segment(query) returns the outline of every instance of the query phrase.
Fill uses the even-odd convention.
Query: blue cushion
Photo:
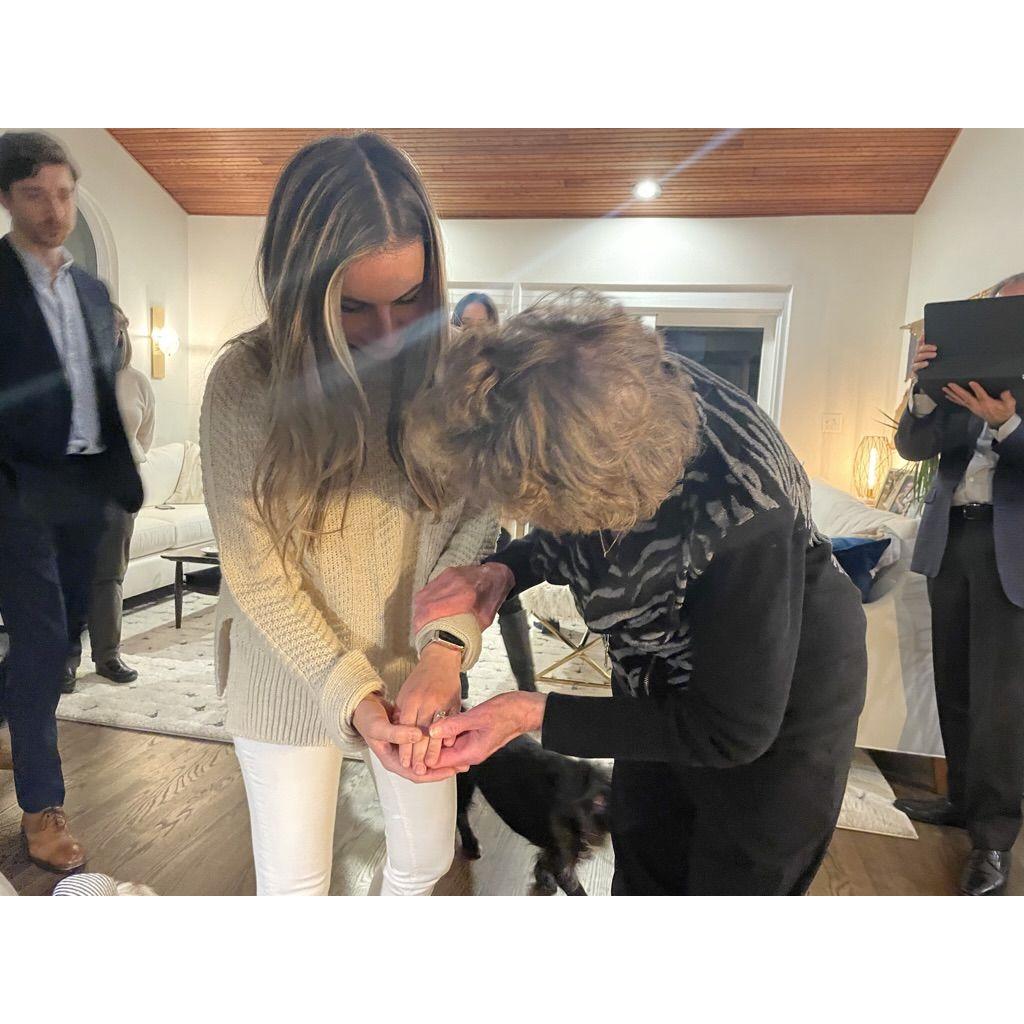
[[[891,542],[891,538],[879,539],[860,537],[836,537],[831,539],[832,548],[836,558],[842,567],[861,592],[863,601],[868,601],[873,582],[872,571]]]

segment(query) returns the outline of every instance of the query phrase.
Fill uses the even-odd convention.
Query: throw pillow
[[[182,467],[176,487],[168,502],[173,505],[192,504],[203,504],[205,500],[203,488],[202,470],[199,445],[191,441],[186,441],[184,457]]]
[[[891,542],[890,538],[880,539],[857,537],[836,537],[831,539],[833,553],[841,566],[861,592],[863,601],[868,602],[873,581],[872,572]]]

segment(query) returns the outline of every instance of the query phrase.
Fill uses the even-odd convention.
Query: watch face
[[[453,634],[443,630],[439,630],[437,634],[438,639],[439,639],[457,646],[464,649],[465,645],[461,639]]]

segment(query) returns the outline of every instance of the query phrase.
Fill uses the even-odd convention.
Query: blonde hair
[[[115,339],[118,350],[119,360],[116,367],[117,371],[122,371],[131,365],[133,353],[132,346],[128,329],[129,325],[129,320],[119,305],[111,303],[114,314],[115,334]]]
[[[691,382],[679,362],[667,358],[659,336],[622,308],[592,293],[578,290],[548,299],[508,321],[502,328],[467,331],[454,340],[439,369],[436,385],[422,392],[409,413],[414,462],[431,475],[441,495],[480,494],[507,515],[558,533],[584,533],[602,530],[624,531],[653,516],[699,448],[699,421]]]
[[[334,497],[346,494],[364,465],[369,407],[359,367],[345,339],[340,316],[341,283],[346,266],[363,255],[415,241],[422,241],[425,257],[423,293],[430,312],[408,331],[405,349],[382,371],[390,375],[391,404],[388,410],[388,445],[392,458],[409,473],[404,448],[404,410],[421,385],[431,377],[447,327],[447,309],[441,237],[435,213],[416,168],[404,153],[378,134],[366,134],[325,137],[306,146],[291,159],[275,187],[259,254],[259,278],[267,309],[267,322],[234,342],[252,345],[269,380],[271,399],[269,434],[253,480],[253,497],[282,557],[300,562],[309,544],[323,534],[327,507]],[[437,511],[436,499],[419,495]]]

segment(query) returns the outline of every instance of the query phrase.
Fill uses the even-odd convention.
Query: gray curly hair
[[[431,487],[447,498],[472,495],[510,516],[561,534],[627,529],[653,516],[698,450],[701,431],[691,381],[679,363],[666,357],[660,337],[627,311],[592,292],[577,290],[548,298],[496,328],[473,329],[454,339],[441,361],[434,385],[422,392],[410,410],[408,434],[415,462],[431,476]]]

